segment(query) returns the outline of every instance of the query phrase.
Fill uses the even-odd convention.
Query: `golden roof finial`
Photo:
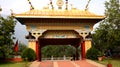
[[[49,5],[51,4],[47,4],[47,6],[44,6],[43,9],[49,9]]]
[[[73,5],[74,4],[70,4],[71,6],[72,11],[73,10],[76,9]]]
[[[62,9],[62,7],[64,3],[64,1],[62,0],[57,0],[56,5],[57,3],[58,9]]]

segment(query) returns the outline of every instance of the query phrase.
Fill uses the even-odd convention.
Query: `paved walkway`
[[[39,62],[35,61],[29,66],[32,67],[106,67],[106,66],[95,62],[90,60],[82,60],[76,61],[62,60],[57,60],[55,61],[45,61]]]

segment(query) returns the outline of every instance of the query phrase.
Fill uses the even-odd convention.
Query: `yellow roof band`
[[[15,14],[14,16],[16,17],[23,18],[93,18],[100,19],[101,17],[101,19],[106,17],[102,15],[97,15],[88,11],[76,10],[78,9],[72,10],[52,10],[48,9],[44,9],[42,10],[30,10],[30,11],[19,14]]]

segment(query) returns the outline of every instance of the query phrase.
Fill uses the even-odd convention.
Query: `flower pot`
[[[107,64],[107,67],[112,67],[112,64]]]
[[[99,56],[101,57],[98,57],[98,60],[101,61],[103,60],[103,57]]]

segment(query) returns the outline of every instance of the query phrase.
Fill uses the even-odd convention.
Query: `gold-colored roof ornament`
[[[62,9],[63,4],[64,4],[63,0],[57,0],[56,5],[57,3],[58,9]]]

